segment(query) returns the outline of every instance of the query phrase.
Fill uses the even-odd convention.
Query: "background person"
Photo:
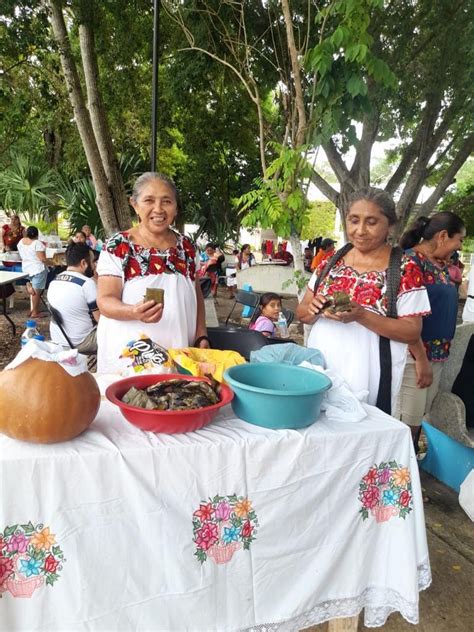
[[[395,415],[411,427],[416,447],[424,415],[428,415],[433,401],[438,391],[442,367],[449,357],[450,345],[455,333],[458,305],[458,295],[456,286],[450,277],[448,264],[454,251],[461,248],[465,233],[464,222],[452,212],[440,212],[434,214],[431,218],[421,217],[401,236],[400,245],[415,262],[421,271],[422,281],[427,288],[432,313],[423,319],[421,337],[416,343],[410,345],[400,393]]]
[[[304,267],[305,271],[310,272],[311,270],[311,265],[313,257],[313,255],[310,247],[305,247],[304,250]]]
[[[206,260],[201,266],[198,272],[199,277],[207,277],[211,279],[211,292],[213,297],[217,296],[218,278],[219,276],[223,275],[222,264],[225,259],[224,255],[215,244],[208,243],[205,248]]]
[[[233,259],[233,263],[227,265],[225,272],[226,274],[226,284],[229,290],[230,298],[234,299],[237,289],[237,282],[236,273],[239,255],[239,250],[235,248],[232,252]]]
[[[268,292],[261,295],[259,309],[256,317],[249,327],[249,329],[258,331],[267,337],[274,336],[276,332],[276,328],[275,324],[278,320],[279,314],[282,309],[282,302],[281,298],[277,293]]]
[[[393,250],[387,242],[390,226],[396,224],[395,204],[390,195],[379,189],[367,188],[352,194],[349,200],[346,216],[347,232],[349,243],[318,285],[318,279],[329,262],[323,262],[310,279],[306,293],[296,312],[301,322],[312,325],[307,347],[319,349],[323,353],[328,367],[341,375],[354,392],[368,391],[368,402],[390,412],[395,403],[401,384],[406,358],[407,345],[416,343],[420,335],[423,315],[431,310],[418,265],[405,255],[394,270],[400,281],[396,298],[397,318],[387,317],[387,273]],[[323,310],[327,301],[336,292],[344,292],[351,297],[350,311],[335,313]],[[388,347],[389,355],[385,352],[384,359],[391,362],[392,380],[386,384],[386,372],[381,370],[381,337],[389,340]]]
[[[172,180],[161,174],[148,172],[138,177],[129,200],[140,220],[139,224],[128,231],[117,233],[108,240],[101,252],[97,266],[98,280],[98,304],[101,314],[97,330],[98,350],[98,372],[114,373],[125,367],[119,358],[120,354],[130,340],[138,339],[142,333],[164,348],[181,348],[189,346],[210,347],[206,334],[204,304],[199,281],[195,279],[195,250],[189,239],[170,228],[180,208],[178,192]],[[143,300],[147,287],[164,289],[164,305],[151,300]]]
[[[18,215],[12,215],[10,219],[10,224],[5,224],[2,228],[2,233],[4,248],[7,251],[16,251],[18,242],[23,238],[25,228],[22,226],[20,218]]]
[[[249,244],[244,244],[241,249],[240,253],[238,257],[237,268],[239,270],[244,270],[254,265],[255,265],[255,258],[251,251],[251,248]]]
[[[88,225],[84,225],[81,232],[85,235],[86,239],[86,243],[90,248],[95,249],[97,246],[97,241],[96,237],[92,234],[91,227]]]
[[[76,231],[72,237],[70,239],[69,243],[73,242],[74,243],[78,243],[87,244],[87,238],[85,233],[81,230],[80,231]]]
[[[286,266],[287,265],[291,265],[293,263],[294,259],[293,255],[290,252],[286,251],[282,243],[280,242],[277,247],[277,251],[275,255],[274,256],[274,260],[284,261]]]
[[[66,248],[66,255],[67,269],[55,277],[48,287],[48,301],[52,307],[58,310],[63,319],[63,327],[72,344],[82,353],[91,354],[97,352],[97,325],[100,315],[97,304],[97,286],[94,276],[96,265],[93,252],[87,244],[73,243]],[[50,324],[51,339],[59,344],[67,344],[57,324],[52,320]]]
[[[47,313],[38,311],[41,297],[46,285],[48,270],[46,264],[45,245],[38,239],[39,231],[35,226],[31,226],[26,229],[25,237],[20,240],[17,245],[22,262],[22,270],[29,275],[29,281],[27,284],[27,290],[30,296],[30,302],[31,308],[30,317],[35,318],[40,318],[48,316]]]
[[[332,239],[326,238],[321,241],[321,246],[319,250],[314,257],[311,263],[311,271],[316,270],[322,262],[328,259],[335,253],[335,246],[336,242]]]

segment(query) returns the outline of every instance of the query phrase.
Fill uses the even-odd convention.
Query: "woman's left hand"
[[[415,367],[417,382],[417,387],[421,389],[429,387],[433,381],[433,373],[431,364],[425,356],[424,358],[415,360]]]
[[[343,323],[357,322],[363,315],[365,310],[357,303],[352,301],[350,304],[350,310],[333,313],[329,309],[322,313],[323,317],[328,319],[337,321]]]

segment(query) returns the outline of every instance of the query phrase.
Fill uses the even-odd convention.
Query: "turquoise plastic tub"
[[[235,393],[231,408],[238,417],[250,423],[272,429],[295,429],[309,426],[319,418],[321,402],[324,394],[332,385],[330,379],[323,374],[306,368],[277,363],[240,364],[225,371],[224,378]]]

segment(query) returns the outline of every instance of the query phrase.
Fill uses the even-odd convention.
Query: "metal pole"
[[[161,4],[160,0],[154,0],[153,44],[152,97],[151,128],[152,128],[151,147],[151,154],[150,171],[157,171],[157,139],[158,117],[158,97],[159,52],[159,34],[160,20],[159,22]]]

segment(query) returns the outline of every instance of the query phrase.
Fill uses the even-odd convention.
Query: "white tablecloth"
[[[365,607],[365,625],[381,626],[392,611],[399,611],[412,624],[418,621],[418,591],[428,586],[431,578],[417,465],[407,427],[369,406],[370,418],[357,424],[329,423],[324,417],[305,431],[271,431],[236,420],[228,406],[216,421],[197,433],[168,436],[141,432],[124,420],[112,405],[104,401],[95,422],[84,434],[70,442],[45,447],[17,442],[0,435],[0,537],[0,591],[0,630],[91,631],[173,631],[296,630],[336,617],[352,616]]]
[[[46,258],[51,259],[56,255],[58,254],[62,254],[66,252],[66,248],[58,248],[46,247],[45,254]]]

